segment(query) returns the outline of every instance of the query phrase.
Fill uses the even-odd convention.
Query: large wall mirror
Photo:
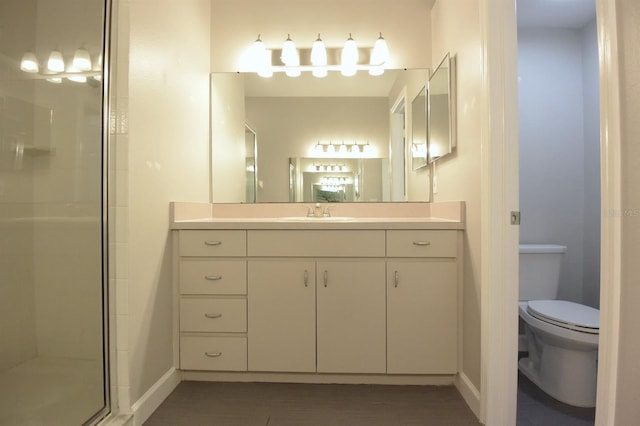
[[[451,57],[447,54],[432,74],[427,84],[427,112],[428,162],[433,162],[451,153],[456,145],[455,124],[455,114],[456,108],[454,103],[455,97],[455,58]]]
[[[351,77],[345,77],[338,73],[330,73],[326,78],[316,78],[307,72],[294,79],[278,72],[271,78],[262,78],[253,73],[211,73],[212,202],[305,202],[316,200],[378,202],[391,201],[389,151],[391,106],[401,91],[417,94],[428,77],[428,69],[409,70],[386,70],[382,76],[372,76],[363,71]],[[254,150],[251,144],[234,142],[245,139],[245,123],[251,123],[251,139],[257,142]],[[409,152],[394,152],[393,155],[407,156]],[[255,164],[248,164],[248,158],[255,159]],[[396,172],[404,178],[404,170]],[[255,184],[247,181],[255,178]]]

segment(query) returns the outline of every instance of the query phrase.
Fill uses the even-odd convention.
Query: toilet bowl
[[[524,334],[521,339],[523,347],[518,349],[529,353],[518,361],[519,370],[546,393],[558,400],[571,405],[582,407],[594,407],[596,398],[597,358],[599,334],[599,310],[590,307],[567,301],[557,300],[563,256],[567,249],[567,246],[550,244],[520,244],[520,262],[519,289],[520,293],[519,314],[523,324]]]
[[[574,406],[585,407],[594,407],[596,399],[597,359],[599,332],[599,310],[572,302],[557,300],[535,300],[519,303],[519,314],[525,324],[525,328],[528,356],[519,360],[519,370],[546,393],[560,401]]]

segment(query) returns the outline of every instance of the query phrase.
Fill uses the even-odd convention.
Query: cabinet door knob
[[[396,271],[394,273],[394,287],[397,288],[399,284],[399,273],[400,272]]]
[[[305,287],[308,287],[308,270],[305,270],[304,273],[304,283]]]
[[[324,287],[327,287],[328,285],[328,272],[329,271],[325,270],[323,275],[323,279]]]
[[[222,279],[222,276],[218,275],[206,275],[205,278],[206,280],[213,281],[217,281]]]
[[[414,241],[413,244],[417,246],[429,246],[431,244],[430,242],[422,241]]]
[[[222,316],[222,314],[220,313],[206,313],[204,314],[206,318],[213,319],[221,318]]]
[[[208,246],[218,246],[222,244],[222,242],[220,241],[205,241],[204,244]]]
[[[214,358],[222,356],[222,352],[204,352],[205,356]]]

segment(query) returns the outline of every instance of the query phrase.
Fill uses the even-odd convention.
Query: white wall
[[[638,188],[640,180],[640,145],[638,141],[640,137],[640,74],[640,58],[638,54],[638,31],[640,27],[640,3],[635,0],[617,0],[620,67],[620,84],[622,132],[621,154],[622,164],[621,174],[622,180],[621,202],[624,210],[620,216],[622,230],[621,315],[617,400],[616,405],[616,425],[621,426],[635,424],[640,417],[640,394],[638,386],[640,379],[640,342],[637,325],[640,321],[638,306],[640,302],[640,287],[637,280],[640,275],[640,263],[637,258],[640,251],[640,192]]]
[[[587,207],[599,215],[599,205],[586,206],[590,203],[586,198],[585,171],[589,172],[585,159],[586,147],[583,84],[583,52],[582,30],[540,28],[520,28],[518,33],[520,152],[520,204],[522,219],[520,230],[520,241],[524,243],[549,243],[567,245],[567,251],[564,256],[559,293],[559,298],[579,302],[583,301],[583,289],[584,241],[587,235],[598,235],[599,226],[590,234],[585,222]],[[597,151],[599,145],[598,128],[589,140]],[[599,177],[598,168],[594,172]]]
[[[259,180],[258,199],[274,202],[289,202],[289,157],[317,157],[313,150],[316,143],[355,143],[370,143],[374,157],[388,158],[388,138],[389,132],[387,98],[334,98],[330,97],[308,98],[264,98],[247,98],[246,105],[247,118],[257,131],[258,145],[258,174]]]
[[[463,200],[466,206],[466,220],[464,238],[463,328],[463,338],[462,371],[476,388],[480,389],[480,311],[480,260],[481,252],[480,247],[481,237],[480,232],[481,216],[480,207],[481,113],[479,106],[483,81],[482,77],[483,63],[481,44],[479,1],[470,0],[437,0],[431,12],[432,32],[432,64],[438,64],[447,52],[456,56],[457,66],[457,147],[455,153],[438,161],[433,171],[438,183],[438,193],[433,195],[434,201]]]
[[[116,130],[116,155],[127,164],[119,166],[115,177],[118,202],[115,265],[118,295],[118,389],[120,402],[126,411],[126,401],[135,402],[173,366],[171,241],[169,235],[169,201],[209,202],[209,138],[210,0],[134,0],[120,2],[118,21],[118,61],[128,65],[128,69],[118,66],[114,118],[112,125]]]
[[[211,141],[216,141],[211,145],[212,201],[217,202],[246,202],[245,125],[245,97],[243,79],[236,73],[221,73],[211,77],[211,117]]]

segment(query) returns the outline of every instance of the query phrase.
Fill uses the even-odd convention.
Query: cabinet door
[[[253,371],[296,372],[316,372],[315,300],[315,262],[300,260],[250,260],[248,264],[248,370]]]
[[[385,265],[383,261],[346,260],[342,261],[322,261],[317,263],[317,372],[334,373],[384,373],[386,368],[385,303]]]
[[[387,372],[391,374],[441,374],[457,372],[457,270],[455,261],[446,261],[399,261],[387,263]]]

